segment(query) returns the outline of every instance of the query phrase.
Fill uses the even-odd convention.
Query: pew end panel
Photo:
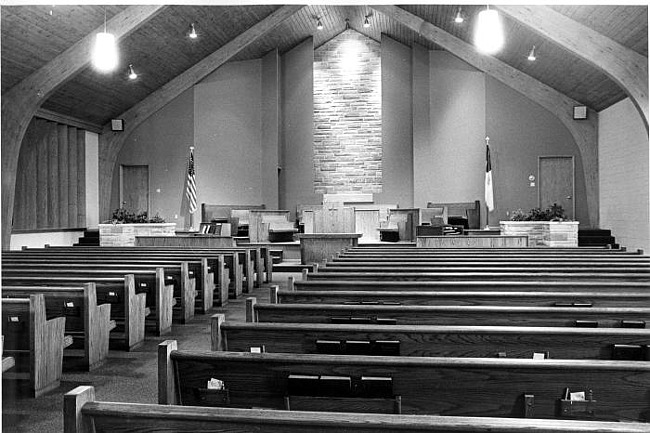
[[[178,397],[178,389],[174,367],[170,356],[173,351],[177,350],[177,342],[174,340],[167,340],[159,344],[158,349],[158,404],[173,405],[180,404]]]
[[[145,337],[145,321],[149,311],[146,305],[146,293],[136,293],[135,275],[131,274],[126,274],[124,281],[124,306],[125,310],[124,327],[126,346],[127,350],[133,350],[143,344]]]
[[[67,343],[65,337],[65,317],[58,317],[47,320],[45,302],[43,294],[33,294],[26,298],[2,299],[3,332],[6,339],[3,349],[8,355],[13,356],[16,362],[14,370],[6,372],[2,377],[20,380],[28,379],[30,397],[38,397],[49,391],[58,387],[62,376],[63,352],[64,348]]]
[[[206,314],[213,308],[214,304],[215,280],[215,272],[210,272],[210,268],[207,257],[203,257],[201,260],[201,275],[203,290],[203,295],[201,304],[198,311],[202,314]]]
[[[95,431],[92,418],[86,417],[82,414],[82,408],[86,403],[95,401],[95,390],[93,386],[80,386],[63,395],[63,411],[64,433],[94,433]]]
[[[155,294],[153,294],[155,301],[155,324],[154,329],[155,335],[161,336],[171,332],[174,304],[176,303],[174,295],[174,284],[167,280],[166,273],[164,268],[158,267],[156,270]]]

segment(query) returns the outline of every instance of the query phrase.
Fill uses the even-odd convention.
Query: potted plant
[[[533,208],[528,212],[518,209],[512,213],[510,221],[500,221],[501,235],[524,235],[528,236],[529,242],[529,246],[536,247],[542,246],[557,247],[577,247],[578,243],[577,238],[578,222],[570,221],[566,216],[564,209],[555,203],[545,209],[537,208]]]

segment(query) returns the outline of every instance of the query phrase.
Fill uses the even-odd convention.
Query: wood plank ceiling
[[[176,76],[276,10],[280,5],[253,5],[221,6],[189,5],[169,6],[155,18],[120,42],[120,69],[112,74],[103,75],[88,67],[59,89],[44,103],[43,108],[99,125],[119,115]],[[39,6],[4,6],[0,7],[1,23],[1,87],[3,93],[102,24],[105,16],[109,19],[125,8],[117,5],[43,5]],[[496,57],[527,74],[594,109],[599,111],[625,98],[623,91],[603,73],[518,23],[503,16],[507,44]],[[441,49],[408,29],[366,6],[324,5],[308,5],[280,26],[236,56],[233,60],[247,60],[260,58],[276,47],[282,55],[309,37],[313,37],[315,47],[320,46],[346,29],[346,18],[350,28],[379,41],[384,34],[408,46],[419,44],[431,50]],[[648,53],[648,23],[647,6],[550,6],[555,10],[647,57]],[[401,7],[471,44],[475,16],[484,6],[462,5],[462,11],[465,20],[461,25],[453,22],[459,6],[427,4],[423,5],[405,5]],[[134,82],[127,79],[127,68],[131,63],[139,76]],[[199,36],[196,40],[187,38],[190,23],[194,23]],[[535,44],[538,61],[530,62],[525,58]],[[315,28],[319,16],[325,28],[320,31]],[[362,27],[366,15],[372,24],[369,28]]]

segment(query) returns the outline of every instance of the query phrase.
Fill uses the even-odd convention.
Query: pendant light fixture
[[[460,24],[464,22],[464,19],[461,13],[462,9],[460,6],[457,11],[457,13],[454,19],[454,22],[458,24]]]
[[[322,22],[320,18],[318,18],[317,21],[317,27],[316,25],[317,30],[323,30],[324,27]]]
[[[105,16],[104,31],[97,34],[95,43],[92,54],[92,58],[93,64],[98,71],[105,73],[113,71],[118,66],[119,58],[115,38],[113,34],[107,32],[106,15],[106,8],[104,8]]]
[[[129,64],[129,68],[128,70],[129,72],[128,77],[130,80],[134,80],[137,79],[138,75],[135,72],[132,64]]]
[[[504,38],[503,29],[500,17],[497,10],[489,9],[489,5],[485,10],[479,12],[474,38],[474,43],[478,50],[486,54],[493,54],[500,50],[504,43]]]
[[[364,28],[368,28],[370,27],[369,16],[370,15],[366,15],[365,18],[363,25]]]
[[[194,39],[195,39],[199,36],[198,35],[195,28],[195,24],[193,23],[191,23],[190,28],[189,35],[188,33],[189,38]]]
[[[535,49],[536,48],[534,44],[531,50],[528,55],[527,59],[532,62],[536,60]]]

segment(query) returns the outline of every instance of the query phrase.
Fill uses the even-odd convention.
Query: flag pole
[[[486,223],[484,229],[485,230],[489,230],[489,212],[490,214],[489,206],[486,199],[485,203],[486,215]],[[490,140],[489,136],[486,136],[485,138],[486,144],[486,148],[489,148],[489,140]]]

